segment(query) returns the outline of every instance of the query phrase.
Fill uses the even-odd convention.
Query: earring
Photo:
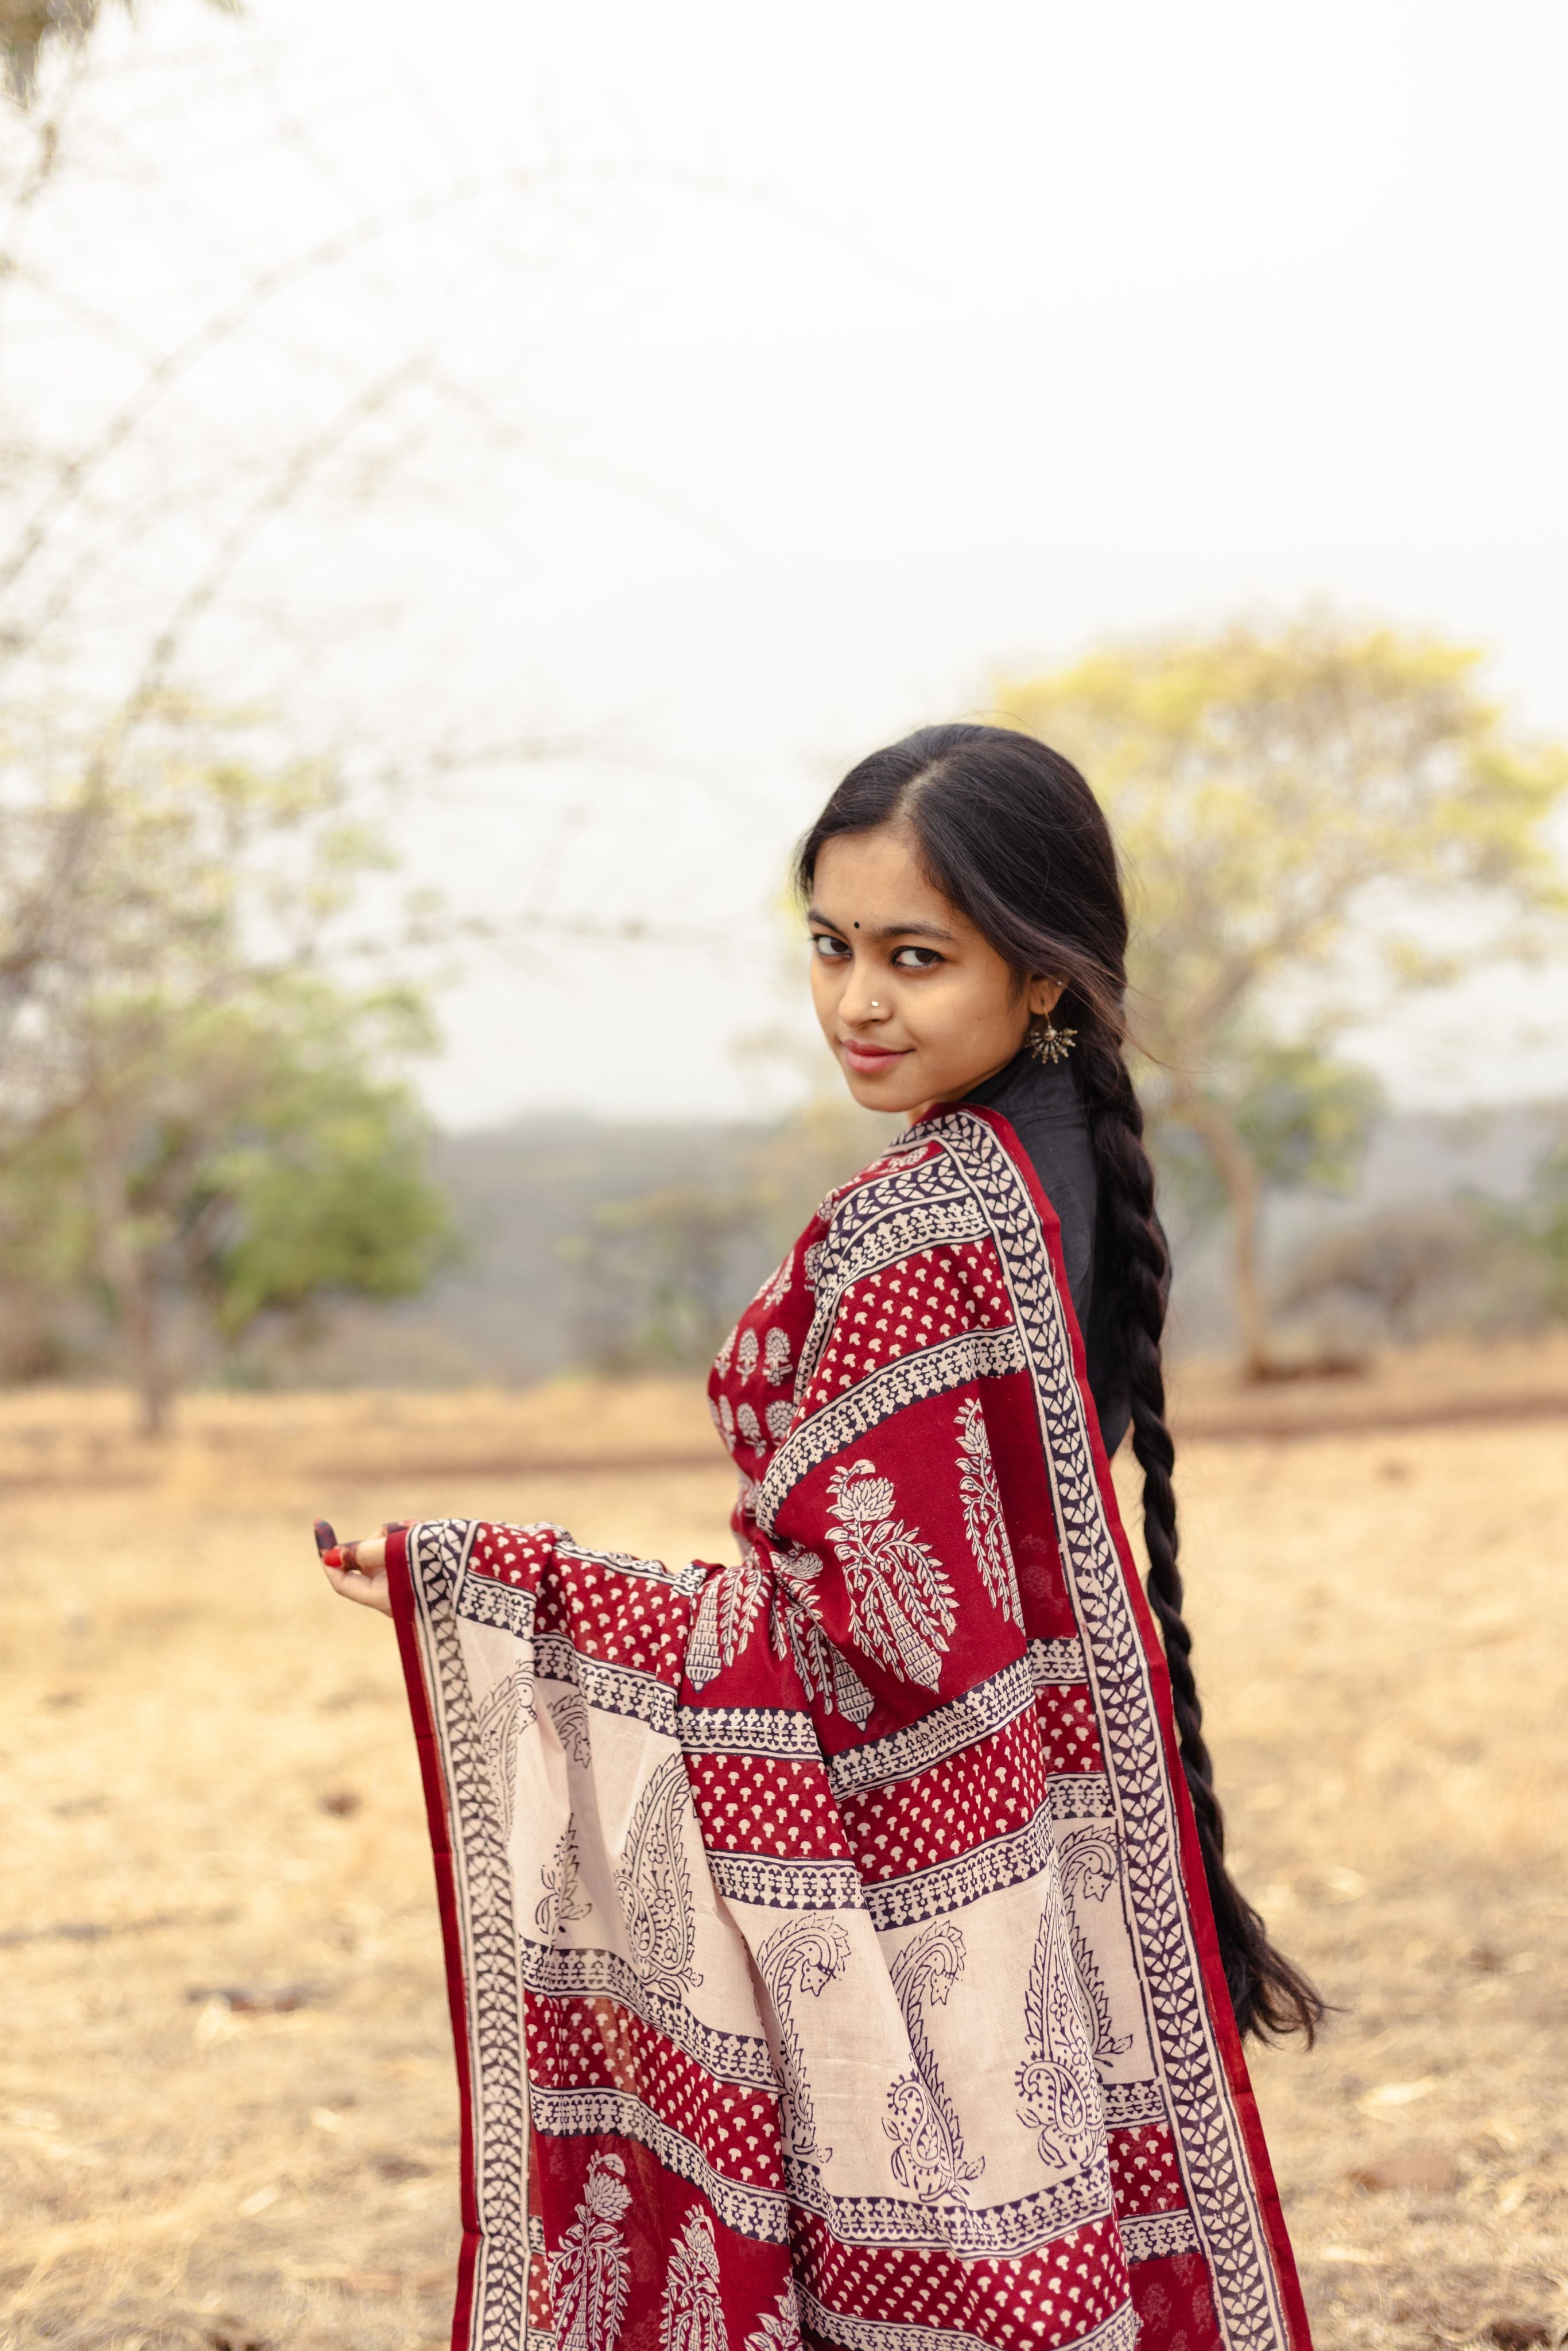
[[[1025,1039],[1026,1049],[1041,1065],[1054,1065],[1066,1058],[1076,1040],[1078,1032],[1074,1029],[1057,1029],[1047,1014],[1044,1026],[1040,1027],[1032,1022]]]

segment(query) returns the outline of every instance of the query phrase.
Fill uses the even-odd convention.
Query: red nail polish
[[[323,1564],[336,1569],[341,1568],[342,1562],[341,1550],[337,1547],[331,1547],[322,1553]]]

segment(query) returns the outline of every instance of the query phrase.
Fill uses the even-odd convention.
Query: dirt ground
[[[557,1518],[590,1543],[722,1559],[732,1483],[690,1391],[575,1389],[538,1395],[196,1397],[164,1446],[137,1444],[122,1397],[33,1392],[0,1401],[0,1633],[6,1698],[0,1745],[8,1835],[0,1932],[0,2342],[16,2346],[298,2346],[298,2351],[406,2351],[445,2343],[455,2235],[455,2098],[425,1830],[390,1625],[332,1599],[312,1561],[311,1518],[361,1532],[388,1514]],[[1263,2053],[1255,2071],[1322,2351],[1488,2340],[1515,2351],[1568,2330],[1568,1649],[1558,1636],[1568,1495],[1568,1419],[1402,1426],[1369,1397],[1321,1435],[1237,1435],[1235,1414],[1193,1409],[1180,1471],[1193,1617],[1239,1875],[1340,2010],[1316,2053]],[[1430,1364],[1408,1393],[1441,1398]]]

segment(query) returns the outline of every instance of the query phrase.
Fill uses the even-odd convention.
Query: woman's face
[[[1019,1050],[1032,1015],[1053,1010],[1063,983],[1042,977],[1020,987],[1009,964],[921,873],[908,829],[894,824],[830,841],[818,854],[810,914],[812,997],[817,1017],[856,1101],[871,1110],[915,1113],[935,1102],[957,1099],[1005,1065]]]

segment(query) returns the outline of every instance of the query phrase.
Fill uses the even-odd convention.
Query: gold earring
[[[1026,1048],[1034,1058],[1043,1065],[1053,1065],[1064,1060],[1076,1041],[1078,1032],[1074,1029],[1057,1030],[1050,1015],[1045,1015],[1043,1029],[1032,1021],[1025,1040]]]

